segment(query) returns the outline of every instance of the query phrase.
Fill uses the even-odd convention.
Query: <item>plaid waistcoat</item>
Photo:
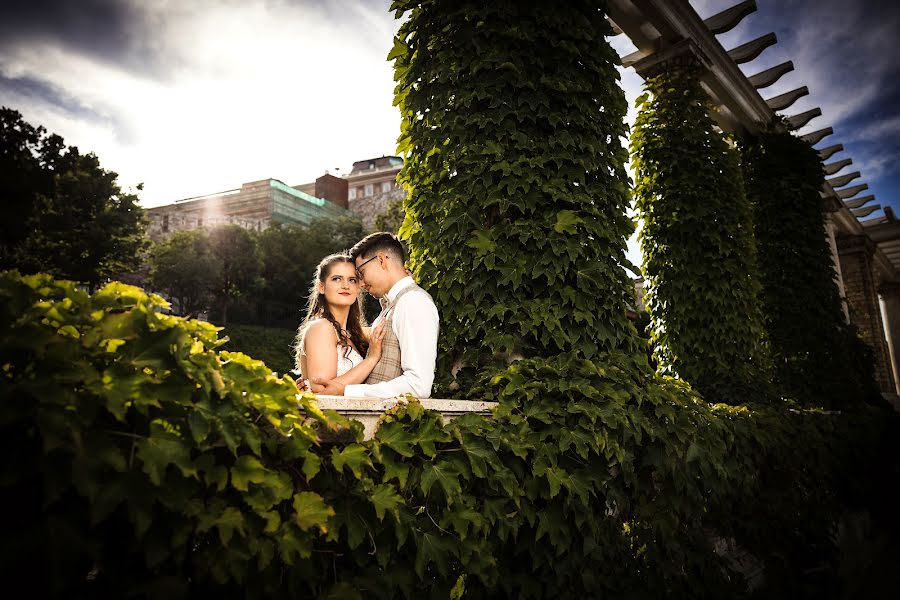
[[[391,305],[383,311],[381,316],[385,322],[385,333],[382,343],[382,353],[379,360],[366,380],[365,384],[373,384],[391,380],[397,378],[402,374],[401,359],[401,350],[399,340],[393,330],[392,323],[394,310],[399,299],[405,294],[412,291],[419,291],[427,295],[427,292],[414,283],[399,292]]]

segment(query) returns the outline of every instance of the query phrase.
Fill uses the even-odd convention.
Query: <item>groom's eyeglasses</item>
[[[377,254],[372,257],[368,259],[356,267],[357,274],[360,279],[363,279],[364,277],[362,269],[365,265],[379,257],[379,255]]]

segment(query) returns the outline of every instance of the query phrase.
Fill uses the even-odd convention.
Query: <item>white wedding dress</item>
[[[338,360],[337,365],[337,376],[339,377],[344,374],[363,361],[363,358],[355,348],[338,346],[337,349]]]

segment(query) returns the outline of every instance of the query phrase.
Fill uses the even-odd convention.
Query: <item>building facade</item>
[[[397,182],[397,177],[403,165],[403,160],[396,156],[383,156],[376,158],[368,159],[354,162],[351,172],[344,178],[348,185],[347,200],[349,209],[360,217],[366,230],[374,229],[377,216],[387,211],[389,203],[395,200],[402,200],[407,194]]]
[[[227,224],[235,224],[250,230],[261,231],[274,224],[300,224],[307,225],[318,219],[331,219],[353,215],[347,207],[346,182],[339,178],[326,174],[313,184],[291,187],[276,179],[267,179],[245,183],[240,188],[219,193],[177,201],[172,204],[147,209],[146,213],[149,221],[148,233],[153,240],[162,239],[177,231],[214,227]]]

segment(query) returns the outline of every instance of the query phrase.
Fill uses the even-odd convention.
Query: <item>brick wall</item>
[[[348,183],[345,179],[339,178],[329,174],[326,174],[315,180],[314,196],[326,199],[339,206],[344,208],[348,208]]]
[[[887,393],[894,393],[894,385],[889,352],[885,337],[873,265],[874,245],[867,236],[842,236],[837,238],[840,265],[851,321],[859,330],[862,337],[874,350],[876,380],[881,391]]]

